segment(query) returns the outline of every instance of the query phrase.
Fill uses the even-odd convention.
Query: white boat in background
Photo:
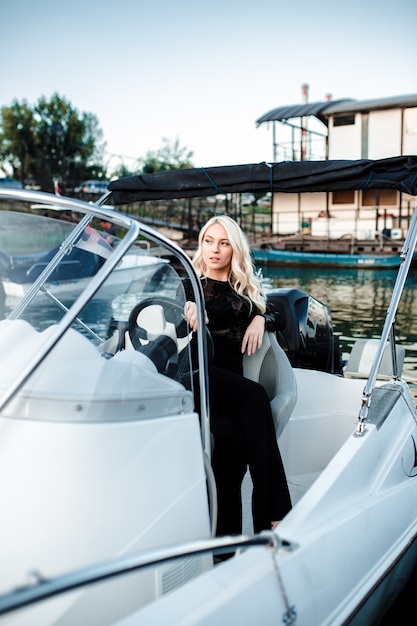
[[[189,257],[179,247],[148,226],[120,213],[71,199],[53,197],[53,201],[81,216],[55,256],[12,310],[6,303],[4,319],[0,321],[0,502],[0,624],[116,624],[126,626],[156,624],[294,624],[304,626],[377,624],[404,586],[417,561],[417,414],[411,385],[401,377],[404,349],[396,343],[394,327],[396,309],[407,277],[417,238],[417,212],[411,222],[381,338],[358,341],[342,370],[328,307],[300,290],[273,290],[268,297],[285,318],[286,326],[280,333],[266,333],[262,350],[245,360],[245,375],[265,383],[273,408],[277,435],[294,506],[273,532],[216,538],[216,487],[211,467],[210,410],[207,391],[207,334],[192,335],[184,322],[182,280],[188,277],[196,296],[199,327],[203,327],[205,300]],[[64,256],[96,221],[106,218],[117,226],[121,240],[82,291],[65,304],[56,297],[46,311],[36,304],[38,294]],[[141,187],[180,196],[195,174],[224,190],[227,176],[239,178],[236,191],[253,191],[253,178],[244,166],[144,175],[111,183],[116,204],[134,202]],[[100,311],[91,301],[138,239],[148,242],[143,255],[162,255],[163,262],[137,266],[128,286],[122,282]],[[401,165],[394,159],[392,181],[389,162],[384,165],[384,182],[416,195],[417,158]],[[18,201],[51,203],[48,194],[17,190],[0,190],[1,205]],[[379,162],[351,165],[356,173],[349,184],[362,185],[369,166],[378,174]],[[217,562],[216,556],[232,552],[234,557]],[[200,403],[195,405],[193,390],[198,384]],[[200,181],[190,194],[202,193]],[[273,172],[280,179],[278,163]]]
[[[20,211],[14,212],[5,210],[0,212],[0,278],[6,298],[21,299],[53,258],[59,253],[59,247],[64,237],[71,232],[73,226],[71,222]],[[38,295],[42,296],[47,291],[55,297],[66,300],[81,292],[109,255],[113,245],[117,245],[117,238],[111,246],[105,233],[101,232],[98,228],[88,227],[78,242],[67,251],[50,275],[48,281]],[[115,281],[118,286],[122,282],[129,286],[137,265],[150,265],[163,262],[159,257],[143,254],[142,246],[134,246],[121,260],[117,268],[117,278],[112,274],[99,291],[99,296],[103,298],[111,294]],[[31,205],[30,209],[39,209],[43,205]],[[52,212],[55,207],[51,205],[47,209]],[[25,244],[30,246],[29,250],[24,249]]]

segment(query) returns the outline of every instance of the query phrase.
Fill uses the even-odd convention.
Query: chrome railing
[[[417,240],[417,207],[413,215],[407,235],[400,253],[401,262],[396,279],[381,336],[375,357],[368,379],[363,391],[361,408],[359,414],[356,434],[361,435],[364,430],[364,425],[368,417],[368,413],[371,402],[372,392],[375,386],[377,377],[381,364],[387,342],[390,341],[393,378],[398,379],[398,369],[396,353],[394,325],[399,302],[404,289],[405,284],[413,258]]]
[[[266,531],[255,536],[251,537],[245,535],[237,536],[229,536],[204,540],[198,540],[127,556],[85,568],[51,579],[44,579],[40,573],[32,574],[36,582],[18,588],[0,596],[0,616],[11,612],[79,588],[151,567],[159,566],[176,559],[211,553],[217,555],[235,552],[252,547],[270,547],[276,552],[281,544],[278,536],[271,531]]]

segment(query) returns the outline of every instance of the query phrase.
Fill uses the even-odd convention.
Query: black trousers
[[[212,462],[217,485],[218,505],[217,535],[242,533],[242,514],[241,485],[248,466],[253,483],[252,512],[255,532],[270,529],[272,521],[281,520],[291,508],[290,496],[280,453],[278,447],[269,400],[264,388],[259,384],[249,380],[234,372],[213,366],[209,370],[211,422],[211,428],[214,438]]]

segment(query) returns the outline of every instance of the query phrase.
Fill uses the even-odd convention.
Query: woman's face
[[[227,280],[229,275],[233,250],[224,227],[218,223],[213,223],[206,231],[202,241],[202,259],[207,268],[207,276],[214,277]]]

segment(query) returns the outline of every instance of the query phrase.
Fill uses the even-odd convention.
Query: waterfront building
[[[262,115],[256,122],[258,126],[266,123],[272,126],[273,161],[378,159],[417,154],[417,94],[399,96],[360,101],[352,99],[333,101],[329,95],[321,102],[308,103],[308,85],[302,85],[302,104],[280,106]],[[391,189],[350,191],[314,193],[276,193],[272,196],[270,234],[287,235],[296,233],[329,238],[381,239],[385,238],[404,239],[416,202],[412,196]]]

